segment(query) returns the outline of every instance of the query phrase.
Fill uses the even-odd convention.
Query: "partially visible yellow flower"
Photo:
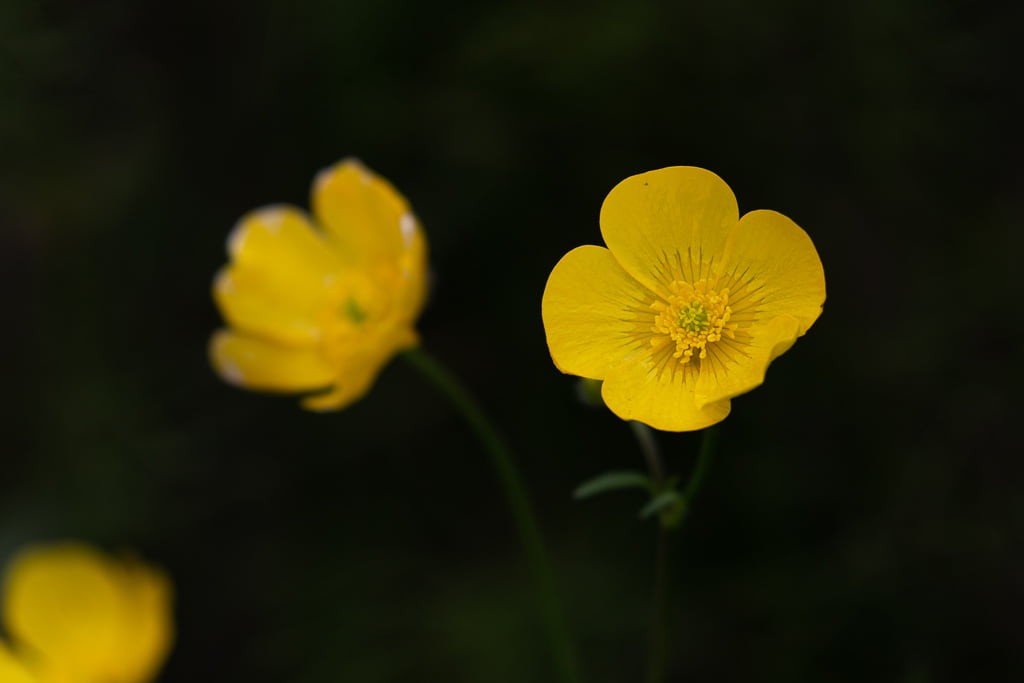
[[[173,638],[170,583],[162,573],[134,559],[113,558],[84,543],[66,542],[31,547],[19,553],[8,566],[3,592],[3,618],[5,629],[16,649],[7,649],[0,643],[0,681],[37,681],[41,683],[147,683],[155,678],[169,651]]]
[[[563,372],[602,381],[602,397],[609,408],[622,419],[636,420],[666,431],[695,431],[724,420],[730,410],[730,399],[762,384],[769,363],[790,348],[819,317],[826,294],[822,263],[809,236],[791,220],[775,211],[757,210],[740,217],[733,192],[717,175],[696,167],[671,167],[629,177],[614,187],[603,203],[600,218],[602,236],[608,247],[580,246],[564,256],[550,274],[543,297],[542,315],[552,361]]]
[[[210,343],[211,363],[225,381],[250,389],[283,392],[320,392],[303,399],[304,407],[316,410],[340,409],[364,396],[385,364],[398,352],[419,344],[414,324],[422,308],[426,289],[426,243],[419,223],[405,199],[390,184],[357,161],[350,158],[320,172],[312,189],[312,218],[297,208],[277,205],[255,210],[241,219],[227,240],[231,263],[216,275],[213,296],[230,328],[216,332]]]

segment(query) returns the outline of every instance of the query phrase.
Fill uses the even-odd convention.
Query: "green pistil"
[[[344,313],[350,321],[356,324],[361,324],[366,320],[367,314],[357,303],[354,298],[350,297],[346,300],[344,311]]]
[[[694,303],[680,310],[679,325],[682,329],[692,333],[701,333],[707,330],[709,326],[709,316],[704,306],[698,303]]]

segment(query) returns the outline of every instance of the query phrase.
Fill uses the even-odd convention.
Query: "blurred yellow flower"
[[[419,344],[414,324],[424,303],[426,284],[426,243],[419,223],[405,199],[387,181],[350,158],[320,172],[311,191],[313,218],[291,206],[271,206],[253,211],[241,219],[227,241],[231,263],[219,272],[214,282],[213,296],[230,328],[215,333],[210,344],[211,361],[218,374],[227,382],[250,389],[280,392],[320,392],[303,398],[303,407],[315,410],[341,409],[364,396],[385,364],[398,352]]]
[[[133,559],[115,559],[83,543],[68,542],[28,547],[15,556],[8,567],[3,592],[3,621],[15,649],[0,644],[0,680],[4,683],[146,683],[154,679],[169,651],[173,637],[170,582],[162,573]]]
[[[671,167],[629,177],[613,188],[603,203],[599,222],[606,247],[581,246],[567,253],[552,270],[543,295],[542,316],[552,360],[561,372],[603,381],[602,396],[609,409],[623,419],[636,420],[665,431],[695,431],[724,420],[730,410],[730,399],[762,384],[769,363],[788,349],[819,317],[826,294],[822,263],[809,236],[791,220],[775,211],[759,210],[739,216],[736,200],[728,185],[713,173],[696,167]]]

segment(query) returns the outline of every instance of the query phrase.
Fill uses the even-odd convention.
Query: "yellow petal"
[[[214,280],[213,296],[226,321],[235,329],[287,345],[310,345],[319,342],[324,308],[328,305],[330,280],[316,280],[311,277],[288,277],[282,270],[261,268],[245,265],[236,265],[223,268]]]
[[[226,320],[241,331],[264,336],[284,344],[312,343],[318,339],[320,319],[328,291],[338,276],[341,265],[322,236],[317,233],[301,211],[287,206],[271,206],[248,213],[237,225],[228,240],[228,250],[234,264],[220,272],[214,282],[213,295]]]
[[[600,224],[605,243],[625,270],[648,288],[663,296],[668,295],[667,284],[674,280],[693,282],[700,280],[720,260],[728,231],[734,227],[739,217],[736,200],[728,185],[712,172],[694,167],[670,167],[626,178],[611,190],[601,207]]]
[[[334,362],[336,375],[334,387],[329,391],[304,398],[301,403],[305,409],[319,412],[343,409],[366,395],[379,374],[396,353],[417,345],[419,340],[415,332],[410,328],[401,327],[379,332],[372,338],[360,340],[341,350]]]
[[[726,400],[700,405],[696,402],[695,389],[697,379],[692,367],[681,365],[666,351],[662,353],[647,353],[615,368],[607,376],[602,387],[602,397],[610,410],[624,420],[636,420],[662,431],[695,431],[723,421],[730,411],[730,400]]]
[[[326,392],[305,397],[301,402],[302,406],[308,410],[322,412],[344,409],[367,394],[381,369],[381,366],[371,367],[350,367],[344,377],[331,389]]]
[[[777,316],[767,324],[737,334],[735,340],[725,337],[708,347],[708,358],[701,361],[699,378],[695,387],[695,401],[698,408],[743,394],[761,385],[764,381],[766,372],[770,362],[790,348],[799,335],[799,321],[791,316]]]
[[[228,251],[233,263],[273,272],[280,279],[286,281],[290,278],[310,278],[314,281],[320,281],[338,271],[340,264],[331,247],[313,227],[305,213],[296,208],[284,205],[275,205],[252,211],[240,220],[230,234],[227,243]]]
[[[42,679],[24,662],[4,643],[0,641],[0,682],[5,683],[43,683]]]
[[[314,183],[312,201],[314,215],[334,244],[340,256],[346,263],[363,265],[379,263],[400,264],[405,271],[422,269],[425,253],[425,244],[419,222],[412,213],[407,202],[388,181],[374,173],[355,159],[346,159],[320,172]]]
[[[170,613],[171,590],[167,579],[157,571],[133,561],[117,561],[82,543],[63,543],[32,548],[19,554],[8,569],[4,600],[4,619],[11,636],[35,650],[48,671],[61,672],[57,679],[121,683],[145,683],[152,679],[169,651],[173,630]]]
[[[542,316],[550,353],[555,364],[562,372],[602,380],[610,369],[636,355],[648,351],[653,316],[650,308],[655,296],[626,272],[607,248],[593,246],[581,246],[567,253],[556,265],[549,276],[542,300]]]
[[[403,318],[411,321],[418,316],[425,300],[427,283],[427,249],[422,227],[403,196],[386,180],[371,171],[355,159],[346,159],[320,172],[314,183],[312,201],[315,216],[324,229],[337,256],[347,267],[360,269],[377,282]]]
[[[250,389],[287,392],[312,391],[330,386],[334,381],[334,371],[315,347],[290,347],[278,345],[263,339],[221,329],[212,336],[209,350],[211,362],[214,368],[223,379],[232,384]]]
[[[417,228],[415,236],[408,247],[401,253],[398,265],[397,277],[401,283],[400,292],[398,298],[398,309],[406,320],[414,321],[418,318],[426,300],[428,285],[428,275],[426,243],[422,236],[422,231]]]
[[[775,211],[757,210],[746,214],[732,229],[726,242],[721,270],[723,285],[731,288],[730,304],[733,308],[733,324],[752,325],[764,323],[777,316],[791,316],[799,322],[797,336],[804,334],[820,315],[825,297],[825,282],[822,262],[809,236],[789,218]]]

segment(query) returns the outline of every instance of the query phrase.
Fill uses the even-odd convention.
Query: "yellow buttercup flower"
[[[271,206],[254,211],[242,218],[227,240],[231,263],[215,277],[213,296],[230,328],[216,332],[210,343],[211,364],[225,381],[250,389],[280,392],[320,392],[303,399],[304,407],[316,410],[340,409],[363,397],[385,364],[398,352],[419,344],[414,324],[424,303],[426,287],[426,244],[421,227],[405,199],[385,180],[351,158],[322,171],[315,180],[312,193],[313,218],[290,206]]]
[[[724,420],[730,410],[730,399],[762,384],[769,363],[790,348],[819,317],[826,294],[822,263],[809,236],[791,220],[775,211],[757,210],[740,217],[733,191],[715,174],[696,167],[671,167],[629,177],[614,187],[603,203],[599,222],[606,247],[580,246],[564,256],[550,274],[543,297],[542,314],[552,360],[561,372],[603,381],[602,396],[609,409],[623,419],[636,420],[665,431],[695,431]]]
[[[67,542],[31,547],[19,553],[8,566],[3,593],[3,617],[5,629],[16,648],[0,647],[0,681],[43,683],[146,683],[154,679],[169,651],[173,637],[170,583],[162,573],[133,559],[116,559],[82,543]]]

